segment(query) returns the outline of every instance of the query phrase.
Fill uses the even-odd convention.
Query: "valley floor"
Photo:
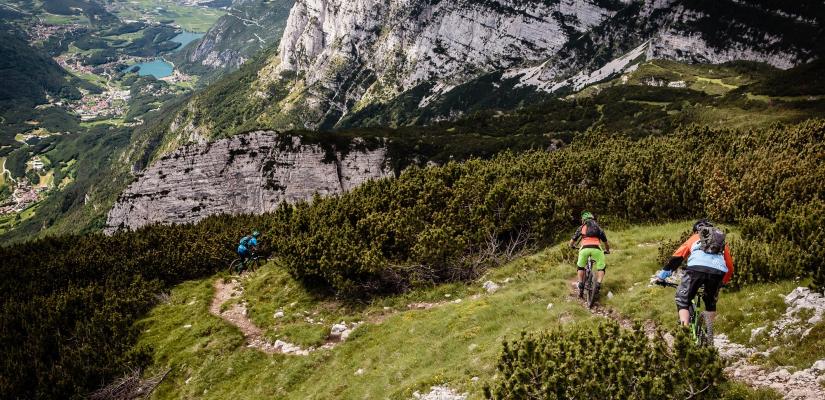
[[[591,324],[606,316],[669,328],[675,325],[674,291],[648,285],[650,276],[658,267],[656,260],[660,241],[676,238],[691,225],[684,222],[607,231],[614,252],[608,256],[608,271],[601,299],[605,311],[591,314],[570,293],[575,270],[561,246],[551,247],[492,270],[477,281],[465,284],[450,284],[376,300],[369,304],[347,304],[313,297],[273,262],[235,282],[223,275],[185,283],[174,289],[166,302],[156,307],[140,324],[142,331],[139,345],[153,348],[153,362],[148,374],[172,368],[152,398],[315,399],[398,399],[429,398],[426,393],[482,399],[482,386],[496,374],[495,366],[503,340],[517,338],[522,332],[556,328],[574,324]],[[724,334],[722,353],[733,358],[729,374],[750,384],[775,387],[788,397],[785,385],[800,385],[791,377],[812,378],[811,394],[823,389],[816,376],[825,374],[825,355],[825,323],[821,319],[824,309],[789,308],[785,296],[804,282],[753,285],[737,292],[725,291],[720,295],[717,334]],[[753,390],[741,383],[730,383],[727,398],[781,398],[770,389]],[[342,341],[330,345],[330,330],[338,331],[349,328]],[[290,352],[265,347],[280,343],[310,351]],[[487,280],[496,283],[497,290],[489,291],[482,286]],[[215,300],[215,288],[233,287]]]

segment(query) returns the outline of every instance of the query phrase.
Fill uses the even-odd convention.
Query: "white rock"
[[[359,368],[359,369],[355,371],[354,375],[359,376],[364,374],[364,370],[361,368]]]
[[[608,291],[607,295],[608,299],[612,299],[614,296],[615,295],[611,292],[613,291]]]
[[[338,338],[340,338],[342,334],[348,330],[348,329],[347,325],[343,322],[336,324],[332,325],[330,336]]]
[[[488,293],[495,293],[500,287],[500,286],[492,281],[487,280],[489,281],[484,282],[483,287]]]
[[[550,310],[552,309],[554,305],[553,303],[549,303],[546,308],[546,310]]]
[[[278,310],[280,311],[275,312],[273,316],[273,318],[280,318],[284,317],[285,314],[284,313],[282,310]]]
[[[418,396],[413,395],[416,399],[425,400],[465,400],[467,397],[467,393],[458,393],[454,391],[450,388],[446,386],[432,386],[430,392],[423,395],[419,393]]]
[[[192,327],[192,324],[187,324],[183,326],[183,328],[188,329]]]
[[[811,369],[816,371],[825,372],[825,359],[824,359],[816,361],[812,366]]]

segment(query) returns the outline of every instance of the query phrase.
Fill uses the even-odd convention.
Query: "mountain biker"
[[[704,300],[707,319],[712,323],[716,315],[716,306],[719,290],[723,284],[729,283],[734,270],[733,261],[728,244],[725,243],[723,251],[716,253],[708,253],[703,250],[700,241],[703,234],[707,236],[709,231],[715,228],[707,219],[700,219],[693,225],[692,236],[676,250],[668,262],[657,274],[657,279],[664,280],[672,275],[672,271],[676,269],[687,259],[687,266],[681,281],[677,289],[675,298],[680,321],[683,325],[688,326],[690,317],[688,308],[701,287],[704,287]]]
[[[245,262],[256,252],[258,245],[258,241],[257,239],[260,235],[260,231],[254,230],[251,235],[245,236],[240,240],[239,245],[237,249],[237,253],[241,261],[238,269],[243,270]]]
[[[587,211],[583,211],[581,215],[581,225],[570,240],[569,245],[572,248],[576,248],[576,242],[581,240],[581,248],[578,255],[577,266],[577,285],[580,299],[583,295],[585,267],[589,256],[596,262],[596,282],[594,290],[594,296],[598,296],[601,284],[605,274],[606,267],[604,254],[610,254],[610,248],[607,237],[596,221],[594,215]],[[604,242],[605,248],[603,252],[600,243]]]

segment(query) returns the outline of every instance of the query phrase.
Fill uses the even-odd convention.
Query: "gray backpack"
[[[702,227],[699,233],[700,238],[700,242],[699,244],[702,251],[709,254],[719,254],[724,253],[726,236],[724,232],[714,226]]]

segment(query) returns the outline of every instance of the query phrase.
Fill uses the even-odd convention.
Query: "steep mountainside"
[[[386,164],[386,147],[370,149],[362,142],[353,144],[351,148],[341,149],[323,148],[317,144],[303,143],[299,137],[282,136],[272,132],[253,132],[208,144],[185,147],[163,158],[146,170],[121,194],[107,218],[107,231],[125,228],[134,229],[150,223],[181,223],[198,221],[209,215],[217,214],[260,213],[274,211],[282,201],[292,202],[309,199],[315,194],[326,195],[344,192],[370,179],[387,176],[390,172]]]
[[[451,119],[477,110],[510,108],[579,89],[614,76],[646,59],[661,58],[690,62],[719,63],[736,60],[762,61],[783,69],[814,59],[822,50],[822,3],[811,1],[784,4],[768,1],[746,3],[731,1],[653,0],[633,2],[605,1],[400,1],[302,0],[293,7],[277,54],[272,54],[262,64],[253,80],[236,85],[233,109],[237,115],[255,109],[251,119],[271,128],[334,128],[350,126],[401,125]],[[192,106],[180,113],[173,135],[187,136],[200,127],[212,128],[216,111]],[[201,96],[201,103],[220,101]]]
[[[188,71],[193,71],[206,75],[212,75],[228,70],[236,69],[256,53],[278,43],[284,30],[290,8],[294,5],[294,0],[238,0],[231,7],[209,30],[203,38],[180,53],[178,65]]]

